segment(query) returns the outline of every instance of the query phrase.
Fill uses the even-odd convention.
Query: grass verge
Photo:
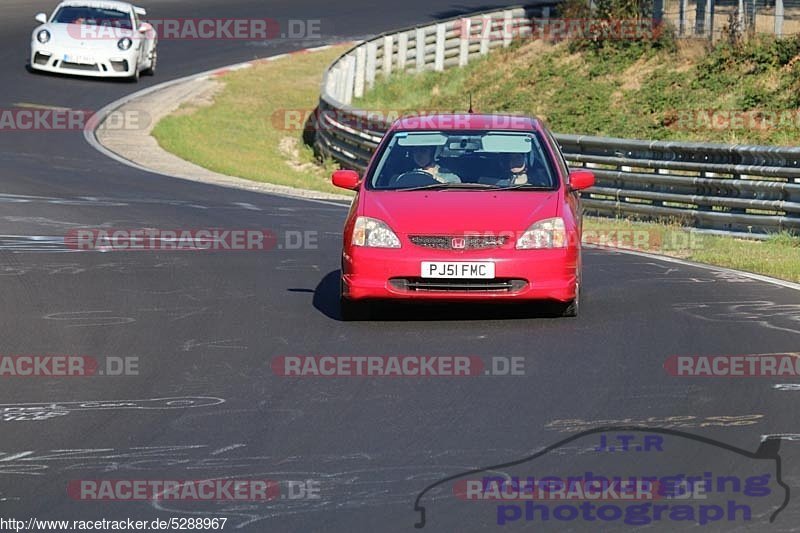
[[[543,118],[555,132],[659,140],[684,140],[794,146],[800,139],[800,36],[783,39],[760,37],[736,44],[721,43],[710,49],[706,41],[680,40],[668,49],[639,45],[576,50],[567,43],[552,45],[539,40],[519,42],[506,49],[499,49],[465,67],[442,72],[396,75],[377,82],[372,90],[353,104],[366,109],[388,109],[400,112],[431,110],[466,111],[470,93],[477,111],[531,114]]]
[[[306,117],[317,104],[322,74],[327,66],[349,46],[342,45],[313,53],[293,55],[273,61],[257,63],[250,68],[229,72],[219,78],[225,86],[215,97],[212,104],[204,107],[183,106],[171,115],[161,120],[154,129],[153,135],[162,148],[182,158],[219,173],[270,183],[344,194],[348,192],[330,185],[330,168],[315,163],[313,152],[302,140],[302,127]]]
[[[789,281],[800,282],[800,238],[784,233],[774,235],[763,241],[744,239],[694,232],[677,224],[659,223],[597,217],[585,217],[583,241],[588,243],[659,254],[768,276]]]

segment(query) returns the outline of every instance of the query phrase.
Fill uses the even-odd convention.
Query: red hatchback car
[[[444,114],[432,116],[402,118],[395,122],[380,143],[362,179],[352,169],[333,172],[333,185],[357,191],[345,223],[341,274],[341,313],[343,320],[369,319],[372,302],[377,300],[460,301],[550,301],[560,316],[576,316],[578,312],[581,274],[581,207],[577,191],[594,185],[594,174],[585,170],[569,171],[559,147],[548,130],[538,119],[508,115]]]

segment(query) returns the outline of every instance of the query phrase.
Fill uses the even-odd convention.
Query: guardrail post
[[[445,44],[446,28],[445,24],[440,23],[436,25],[435,53],[434,68],[435,71],[444,71],[444,60]]]
[[[662,22],[663,18],[664,4],[663,0],[653,0],[653,19],[652,23],[656,25],[660,24]]]
[[[387,77],[391,75],[393,63],[393,40],[394,42],[393,36],[389,35],[384,37],[383,44],[384,53],[383,58],[383,76]]]
[[[356,49],[355,66],[355,80],[353,94],[354,98],[359,98],[363,96],[365,87],[366,55],[366,49],[363,45]]]
[[[357,58],[351,55],[346,57],[345,89],[343,102],[348,105],[352,103],[352,99],[355,92],[355,88],[358,74]],[[363,74],[362,72],[361,85],[361,93],[363,96]],[[360,48],[356,51],[356,55],[358,55],[358,50],[363,50]]]
[[[491,26],[492,22],[492,18],[488,15],[484,15],[481,22],[480,47],[480,55],[486,55],[489,51],[489,40],[491,37],[492,28]]]
[[[513,21],[513,14],[511,10],[503,12],[503,27],[502,29],[503,47],[507,47],[511,44],[513,31],[512,27]]]
[[[471,38],[471,19],[465,18],[460,20],[459,30],[460,36],[459,62],[459,66],[464,66],[468,64],[469,58],[469,46]]]
[[[337,99],[341,102],[345,102],[347,98],[347,81],[349,73],[347,69],[348,65],[347,62],[342,62],[338,69],[338,74],[336,84],[336,89]],[[352,90],[352,84],[351,87],[351,92]]]
[[[338,101],[343,101],[344,98],[342,85],[341,82],[341,69],[338,65],[337,67],[330,70],[327,80],[327,90],[335,96]]]
[[[708,0],[708,8],[705,13],[706,19],[706,26],[709,36],[709,40],[713,42],[715,5],[715,0]]]
[[[374,84],[376,73],[376,67],[377,45],[374,41],[369,41],[366,46],[366,70],[365,74],[367,86],[368,88],[372,88]]]
[[[425,32],[424,28],[417,28],[416,31],[415,44],[416,42],[416,72],[421,72],[424,70],[425,60]]]
[[[696,36],[704,36],[707,28],[707,0],[696,0],[696,7],[695,30],[694,32]]]
[[[784,9],[784,5],[783,0],[775,0],[775,9],[774,28],[774,32],[777,37],[781,37],[783,33]]]
[[[687,0],[680,0],[679,5],[679,36],[684,36],[685,34],[686,19],[687,7]]]
[[[739,33],[743,33],[745,30],[745,5],[744,0],[738,0],[737,13],[737,23],[738,27],[737,29]]]
[[[397,64],[397,68],[401,73],[405,71],[406,67],[407,52],[408,46],[408,34],[404,32],[398,36],[398,49]]]

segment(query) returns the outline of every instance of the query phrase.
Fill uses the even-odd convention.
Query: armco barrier
[[[746,233],[765,233],[786,230],[800,233],[800,148],[636,140],[556,134],[565,156],[573,168],[581,166],[591,168],[597,176],[597,186],[583,193],[583,204],[589,214],[672,218],[699,228]],[[531,24],[518,24],[526,19],[550,17],[550,6],[533,8],[518,7],[467,16],[384,34],[356,46],[337,59],[325,72],[316,119],[314,145],[321,156],[333,158],[345,167],[363,171],[379,141],[389,126],[386,118],[351,106],[352,100],[363,95],[378,77],[401,71],[441,70],[464,65],[494,48],[509,45],[513,37],[524,37]],[[498,39],[496,28],[504,28]]]

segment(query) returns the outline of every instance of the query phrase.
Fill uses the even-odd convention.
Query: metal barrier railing
[[[587,212],[602,215],[671,218],[699,228],[748,233],[764,233],[785,230],[800,232],[800,148],[638,140],[558,134],[556,138],[571,166],[590,167],[597,175],[597,185],[583,193],[583,203]],[[551,12],[547,5],[534,9],[518,7],[472,15],[384,34],[356,46],[337,59],[325,73],[318,107],[315,114],[315,147],[322,156],[332,158],[345,167],[363,171],[391,121],[387,116],[352,107],[352,101],[370,89],[378,77],[401,71],[441,70],[464,65],[498,47],[509,45],[513,37],[525,36],[524,24],[498,39],[489,37],[488,26],[510,27],[517,20],[548,18]]]

